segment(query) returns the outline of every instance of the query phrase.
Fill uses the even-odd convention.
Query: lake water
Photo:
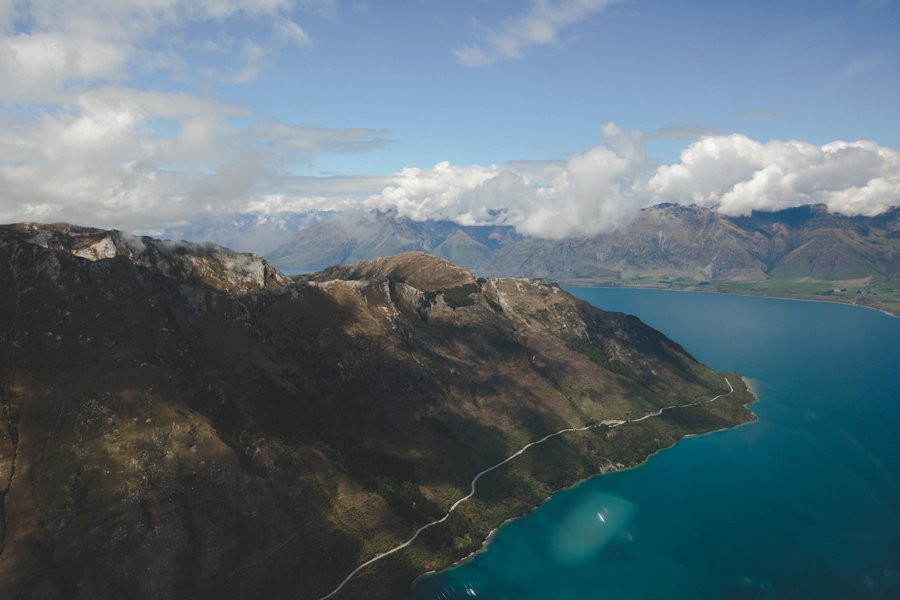
[[[508,523],[493,537],[486,550],[460,566],[419,580],[409,600],[480,598],[493,600],[639,598],[679,599],[684,598],[900,598],[900,320],[875,311],[844,305],[724,295],[647,290],[574,288],[569,291],[601,308],[632,313],[676,340],[701,361],[717,369],[741,372],[751,383],[760,400],[751,406],[759,422],[682,441],[635,469],[597,477],[557,494],[525,518]]]

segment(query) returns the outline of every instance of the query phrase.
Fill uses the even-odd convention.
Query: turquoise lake
[[[900,320],[875,311],[845,305],[726,295],[653,290],[572,288],[568,291],[604,309],[632,313],[682,344],[697,359],[717,369],[743,373],[760,399],[751,406],[759,422],[684,440],[635,469],[596,477],[559,493],[524,518],[510,522],[497,532],[485,550],[458,567],[420,579],[408,600],[469,598],[571,600],[613,598],[727,598],[900,598]]]

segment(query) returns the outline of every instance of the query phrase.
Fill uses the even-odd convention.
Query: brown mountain
[[[547,278],[574,285],[622,285],[679,287],[703,287],[728,291],[821,298],[869,304],[900,314],[900,207],[874,217],[850,217],[828,212],[824,206],[806,206],[775,212],[755,212],[745,217],[728,217],[713,209],[666,204],[643,209],[634,220],[607,234],[554,240],[520,236],[507,227],[465,227],[446,222],[415,222],[386,213],[366,216],[355,215],[352,229],[343,224],[343,217],[302,230],[290,243],[270,255],[276,265],[301,270],[309,265],[321,268],[321,256],[337,259],[346,251],[356,260],[383,256],[381,249],[415,240],[415,248],[448,258],[483,275]]]
[[[723,428],[753,418],[744,405],[752,399],[738,376],[728,376],[736,392],[705,402],[729,391],[724,376],[700,365],[678,345],[633,317],[597,310],[550,284],[534,280],[484,279],[423,253],[409,253],[290,280],[261,259],[218,247],[166,242],[68,225],[0,226],[0,591],[8,598],[319,598],[330,592],[360,563],[407,540],[415,529],[444,515],[452,503],[468,494],[473,476],[529,443],[561,429],[594,425],[593,429],[556,436],[479,480],[476,496],[404,550],[358,573],[336,598],[397,598],[422,571],[444,567],[479,547],[486,534],[506,519],[529,510],[553,491],[596,473],[632,465],[688,434]],[[614,423],[660,412],[657,416],[618,426]]]

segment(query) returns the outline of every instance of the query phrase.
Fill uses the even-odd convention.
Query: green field
[[[665,277],[637,275],[623,280],[617,284],[627,287],[651,287],[655,288],[706,291],[830,301],[861,305],[879,309],[900,317],[900,281],[878,281],[871,277],[854,280],[837,280],[815,279],[809,277],[795,278],[776,277],[760,281],[719,281],[699,282],[685,278],[669,279]]]

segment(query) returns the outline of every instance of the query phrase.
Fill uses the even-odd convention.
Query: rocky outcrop
[[[45,225],[25,223],[5,227],[3,234],[29,244],[66,253],[92,261],[121,257],[136,265],[191,284],[210,288],[217,291],[235,294],[248,293],[281,286],[289,282],[288,278],[262,258],[248,253],[238,253],[214,244],[194,244],[189,242],[157,240],[146,236],[137,236],[114,230],[109,231],[65,224]]]

